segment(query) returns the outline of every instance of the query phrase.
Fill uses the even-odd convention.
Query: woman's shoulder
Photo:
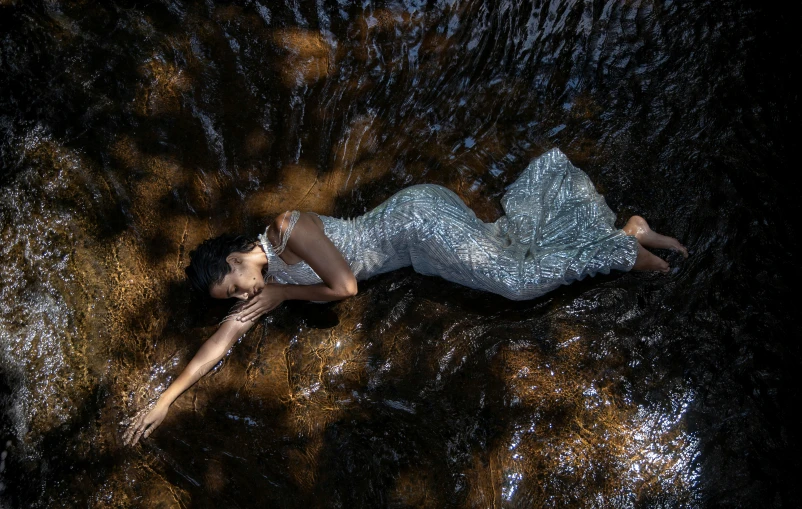
[[[265,232],[268,240],[275,249],[286,247],[286,244],[300,216],[299,210],[289,210],[275,216],[273,220],[269,222]]]
[[[275,216],[272,221],[269,222],[268,226],[268,230],[277,234],[284,235],[290,227],[290,223],[297,222],[297,216],[299,216],[300,212],[296,210],[287,210]],[[294,215],[296,219],[293,219]]]

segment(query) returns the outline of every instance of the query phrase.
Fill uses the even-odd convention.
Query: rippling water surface
[[[0,444],[0,504],[4,507],[699,507],[703,506],[792,507],[799,499],[798,383],[800,326],[791,303],[797,277],[798,167],[790,150],[797,121],[800,48],[791,17],[771,6],[732,1],[369,1],[116,2],[0,0]],[[358,296],[332,305],[288,303],[244,337],[215,371],[177,400],[162,427],[140,447],[122,446],[119,422],[162,392],[209,334],[226,307],[196,300],[182,284],[187,253],[204,238],[227,231],[261,232],[268,217],[290,208],[354,217],[411,183],[439,183],[455,191],[486,221],[500,214],[499,198],[529,160],[556,145],[589,174],[622,222],[638,213],[691,248],[687,262],[673,257],[670,275],[619,274],[583,281],[531,302],[515,303],[402,270],[362,284]]]

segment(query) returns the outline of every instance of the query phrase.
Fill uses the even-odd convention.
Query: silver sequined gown
[[[402,190],[368,213],[354,219],[340,219],[320,215],[327,236],[344,256],[358,281],[383,273],[410,265],[418,273],[436,276],[469,287],[495,293],[513,300],[532,299],[570,282],[612,270],[629,271],[634,264],[638,250],[636,239],[614,227],[615,216],[584,172],[574,167],[561,151],[553,149],[530,163],[519,178],[509,187],[502,200],[505,215],[493,223],[484,223],[451,191],[439,185],[418,185]],[[268,259],[267,280],[290,284],[313,284],[323,282],[305,261],[289,266],[281,260],[264,234],[259,238]]]

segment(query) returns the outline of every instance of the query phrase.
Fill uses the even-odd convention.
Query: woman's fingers
[[[263,303],[262,305],[258,306],[246,311],[242,311],[239,316],[240,320],[243,321],[253,320],[275,308],[276,306],[269,307]]]
[[[239,318],[240,321],[248,321],[253,320],[265,312],[262,308],[261,308],[247,312],[241,312]]]
[[[240,319],[246,316],[251,316],[255,314],[257,315],[262,313],[264,308],[264,304],[255,300],[250,302],[241,309],[238,315]]]
[[[143,434],[146,430],[148,426],[143,422],[137,429],[133,437],[133,441],[132,441],[131,445],[135,445],[139,440],[142,436]]]
[[[142,410],[134,416],[129,426],[123,435],[123,440],[125,445],[135,445],[143,435],[147,437],[155,426],[152,426],[153,421],[148,418],[150,411],[146,410]]]
[[[135,422],[126,432],[124,441],[125,445],[132,445],[136,443],[137,437],[141,425],[139,422]]]
[[[132,446],[137,444],[143,432],[142,431],[138,431],[135,436],[134,436],[131,444]]]
[[[138,413],[131,421],[128,427],[123,435],[124,442],[127,446],[129,444],[140,424],[141,417]]]
[[[143,438],[148,438],[154,430],[158,427],[159,423],[154,422],[150,427],[146,429],[143,435]]]

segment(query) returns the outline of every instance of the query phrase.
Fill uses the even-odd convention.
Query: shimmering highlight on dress
[[[451,191],[441,186],[429,184],[413,186],[399,192],[371,211],[354,219],[343,219],[321,216],[326,234],[343,255],[358,281],[408,265],[421,274],[437,276],[468,287],[492,292],[513,300],[531,299],[543,295],[561,285],[612,270],[628,271],[634,265],[638,249],[636,239],[614,227],[615,216],[586,174],[574,166],[559,149],[552,150],[533,160],[501,199],[505,215],[493,223],[484,223]],[[288,266],[276,253],[264,233],[259,237],[268,259],[268,281],[291,284],[315,284],[323,282],[305,261]]]

